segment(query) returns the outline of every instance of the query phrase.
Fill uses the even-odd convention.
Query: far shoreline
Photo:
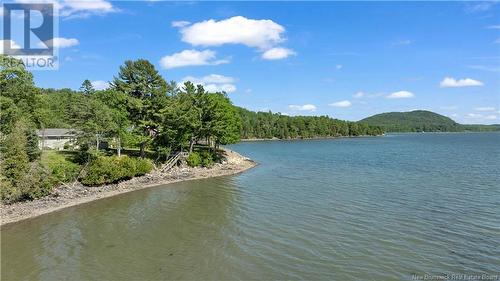
[[[384,134],[380,135],[370,135],[350,136],[343,136],[327,137],[323,137],[303,138],[290,138],[286,139],[274,138],[267,138],[269,139],[263,138],[259,138],[241,139],[240,142],[248,142],[279,141],[287,141],[318,140],[341,139],[356,138],[361,138],[380,137],[384,136],[387,134]]]
[[[226,159],[225,163],[217,164],[210,168],[192,168],[184,166],[172,168],[169,172],[162,173],[159,168],[144,176],[138,177],[125,181],[114,184],[99,186],[84,186],[79,182],[63,185],[55,188],[51,195],[30,201],[17,202],[12,204],[1,204],[0,212],[1,216],[0,226],[3,228],[10,225],[64,209],[88,203],[102,199],[143,189],[187,181],[233,175],[241,173],[256,166],[256,162],[229,149],[225,148],[225,153]]]
[[[240,142],[262,142],[273,141],[271,142],[278,141],[297,141],[318,140],[327,140],[357,138],[364,138],[379,137],[383,137],[389,135],[402,135],[411,134],[416,135],[416,134],[420,135],[429,134],[467,134],[490,133],[500,133],[500,131],[433,131],[431,132],[386,132],[381,135],[371,135],[349,136],[322,137],[304,138],[291,138],[287,139],[273,138],[259,138],[241,139]]]

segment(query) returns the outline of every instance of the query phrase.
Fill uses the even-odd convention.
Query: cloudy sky
[[[294,115],[328,115],[339,119],[356,120],[381,112],[426,109],[446,115],[462,123],[500,123],[500,5],[492,2],[319,2],[312,3],[296,2],[183,2],[108,2],[101,0],[81,2],[57,2],[60,16],[58,37],[50,43],[59,48],[60,68],[56,71],[38,71],[34,73],[37,85],[46,87],[78,89],[84,79],[90,79],[97,88],[104,88],[117,72],[124,60],[144,58],[154,63],[166,80],[183,81],[189,80],[202,84],[211,91],[222,90],[227,91],[235,104],[253,110],[269,110]]]

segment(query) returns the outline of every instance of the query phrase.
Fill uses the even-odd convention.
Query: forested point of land
[[[187,161],[188,165],[210,167],[214,161],[220,160],[218,146],[237,142],[243,138],[278,138],[282,139],[347,136],[378,135],[383,133],[382,128],[360,123],[343,121],[327,117],[299,116],[292,117],[270,112],[253,112],[234,106],[225,92],[208,92],[201,86],[187,82],[182,85],[166,81],[149,61],[142,59],[125,61],[110,84],[108,89],[97,91],[89,80],[84,80],[79,90],[38,88],[34,83],[33,76],[20,61],[0,54],[0,194],[3,202],[35,199],[49,194],[54,186],[77,180],[86,185],[98,185],[116,182],[149,172],[154,165],[164,163],[173,152],[186,151],[190,153]],[[37,130],[43,132],[47,128],[63,128],[72,129],[76,135],[76,141],[65,145],[64,151],[40,151]]]
[[[270,139],[274,138],[283,139],[287,139],[329,137],[353,136],[372,135],[380,135],[384,133],[380,127],[358,122],[352,122],[335,119],[325,116],[289,116],[278,113],[266,112],[254,112],[238,107],[239,114],[241,119],[242,127],[240,135],[242,139]]]
[[[358,121],[361,123],[380,127],[387,132],[453,132],[476,131],[500,131],[500,125],[491,125],[459,124],[450,118],[430,111],[416,110],[417,111],[405,112],[391,112],[378,114]]]

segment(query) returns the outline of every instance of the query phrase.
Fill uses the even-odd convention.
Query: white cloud
[[[296,54],[293,50],[279,47],[275,47],[277,48],[273,48],[266,51],[262,54],[262,58],[268,60],[277,60],[287,58],[287,57],[292,55],[296,55]]]
[[[231,93],[236,91],[237,89],[235,85],[231,84],[207,84],[203,87],[209,92],[222,92]]]
[[[176,21],[172,22],[172,26],[179,28],[183,41],[194,46],[220,46],[226,44],[241,44],[250,47],[259,49],[262,53],[262,58],[268,60],[276,60],[283,59],[296,54],[293,50],[281,47],[275,47],[279,44],[285,41],[284,34],[285,28],[272,20],[266,19],[251,19],[241,16],[236,16],[218,21],[211,19],[191,24],[190,22],[184,21]]]
[[[364,97],[365,95],[365,93],[361,91],[358,92],[353,95],[353,97],[358,99]]]
[[[72,12],[83,11],[90,11],[100,13],[105,13],[114,11],[113,5],[110,2],[102,0],[79,0],[77,1],[64,1],[64,6],[69,8]]]
[[[440,83],[440,87],[444,88],[451,87],[464,87],[477,86],[481,86],[484,84],[480,81],[469,78],[459,79],[458,80],[451,77],[445,77]]]
[[[485,28],[492,29],[500,29],[500,25],[490,25],[492,26],[488,26]]]
[[[42,0],[38,1],[32,0],[16,0],[16,2],[23,3],[50,3],[54,4],[54,7],[59,10],[59,15],[63,17],[87,17],[93,15],[101,15],[109,13],[119,11],[109,1],[101,0]]]
[[[172,27],[176,27],[181,28],[179,27],[184,27],[190,24],[190,22],[188,21],[173,21],[171,24]]]
[[[227,93],[231,93],[236,91],[237,89],[234,83],[237,80],[232,77],[216,74],[211,74],[206,76],[199,78],[191,76],[184,77],[180,83],[181,87],[184,83],[184,82],[189,81],[196,85],[201,85],[209,92],[221,92],[223,91]]]
[[[496,44],[500,44],[500,38],[497,39],[492,43]]]
[[[53,46],[55,48],[65,48],[78,45],[79,43],[78,39],[72,38],[67,38],[57,37],[50,40],[43,42],[39,42],[38,46],[43,48],[44,47],[49,47]]]
[[[338,64],[335,66],[337,70],[339,70],[343,68],[343,65],[339,64]]]
[[[233,83],[235,82],[235,78],[217,74],[212,74],[202,77],[202,81],[206,83]]]
[[[217,65],[227,63],[230,61],[226,59],[220,60],[216,60],[216,52],[209,50],[200,51],[194,50],[184,50],[184,51],[170,55],[165,56],[160,59],[160,65],[165,69],[170,69],[178,67],[190,66],[209,65]]]
[[[473,110],[480,111],[495,111],[495,107],[491,107],[487,106],[489,107],[477,107]]]
[[[331,103],[328,105],[335,107],[341,107],[346,108],[344,107],[349,107],[353,104],[351,102],[347,100],[342,100],[344,101],[333,102],[335,103]]]
[[[292,110],[301,111],[308,111],[312,112],[316,111],[316,106],[312,104],[306,104],[302,105],[291,105],[287,106]]]
[[[188,25],[180,29],[183,41],[195,46],[219,46],[225,44],[242,44],[251,47],[256,47],[264,50],[272,47],[284,41],[282,35],[285,31],[284,27],[270,20],[259,20],[249,19],[242,16],[236,16],[228,19],[217,21],[212,19]]]
[[[408,91],[399,91],[390,94],[386,96],[386,98],[391,99],[409,98],[413,98],[414,96],[414,94]]]
[[[101,80],[91,81],[92,86],[97,90],[103,90],[109,88],[109,86],[110,86],[108,82]]]

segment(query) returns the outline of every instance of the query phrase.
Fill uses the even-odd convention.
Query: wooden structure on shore
[[[169,170],[173,167],[182,159],[184,159],[188,157],[189,153],[187,152],[178,152],[168,159],[161,171],[164,172],[168,171]]]

